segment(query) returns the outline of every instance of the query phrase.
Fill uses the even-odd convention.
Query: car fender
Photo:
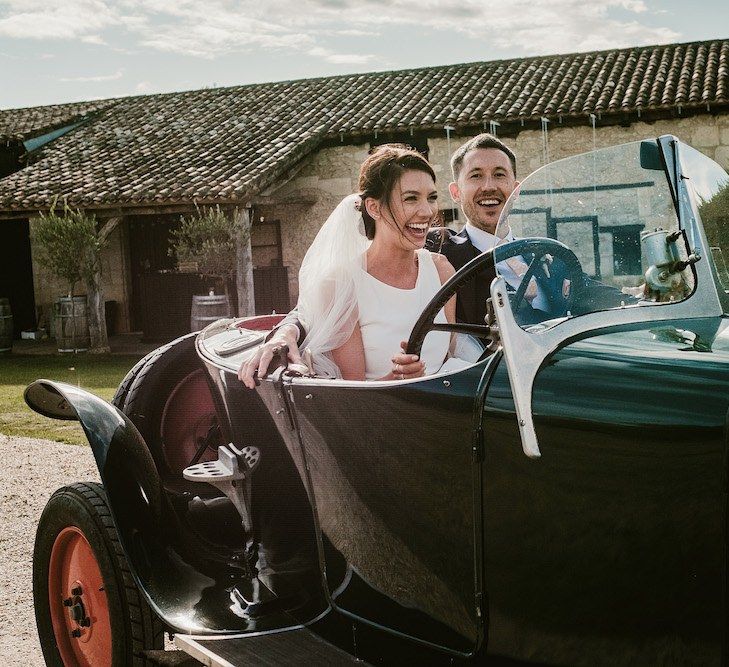
[[[251,599],[251,574],[244,564],[229,558],[215,559],[202,555],[196,543],[182,525],[170,503],[148,447],[134,424],[117,408],[88,392],[69,384],[47,380],[36,380],[25,390],[25,401],[38,413],[51,418],[80,421],[92,449],[108,498],[114,521],[136,583],[155,613],[174,631],[202,635],[234,634],[296,627],[292,617],[273,613],[262,619],[248,613],[239,600]]]

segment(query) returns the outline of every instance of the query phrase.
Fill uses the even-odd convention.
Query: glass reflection
[[[715,266],[718,278],[723,289],[729,291],[729,208],[729,175],[721,166],[697,150],[681,144],[680,159],[683,172],[688,175],[687,185],[698,205],[698,210],[709,245],[709,251]]]
[[[517,320],[524,327],[537,324],[552,326],[568,317],[606,309],[680,301],[694,290],[694,276],[686,243],[680,231],[668,181],[658,159],[658,147],[655,141],[643,141],[596,151],[555,162],[540,169],[523,181],[507,203],[495,233],[505,241],[496,249],[497,272],[505,278]],[[551,239],[559,244],[532,245],[527,253],[518,252],[513,241],[527,237]]]

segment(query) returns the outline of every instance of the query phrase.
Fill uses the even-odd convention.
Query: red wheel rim
[[[73,525],[63,529],[57,536],[52,548],[49,569],[49,608],[56,641],[63,664],[69,667],[104,667],[111,664],[112,654],[111,625],[105,586],[95,555],[89,543],[80,529]]]
[[[205,378],[205,371],[199,369],[188,376],[173,389],[164,409],[161,422],[161,439],[165,460],[173,473],[180,475],[185,468],[193,463],[209,461],[217,459],[217,446],[223,442],[212,442],[197,460],[193,461],[202,441],[206,439],[210,427],[217,423],[215,408],[211,394]]]

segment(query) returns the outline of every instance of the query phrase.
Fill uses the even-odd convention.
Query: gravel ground
[[[0,585],[2,600],[0,607],[0,663],[5,667],[42,667],[44,663],[36,631],[32,595],[32,557],[35,529],[42,510],[51,494],[59,487],[79,481],[99,481],[98,472],[89,447],[70,445],[44,440],[0,435],[0,550]]]

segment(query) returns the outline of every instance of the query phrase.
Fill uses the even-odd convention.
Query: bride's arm
[[[361,332],[359,324],[355,324],[353,331],[348,340],[341,346],[332,350],[331,354],[334,362],[339,368],[343,379],[352,380],[365,380],[365,356]]]

